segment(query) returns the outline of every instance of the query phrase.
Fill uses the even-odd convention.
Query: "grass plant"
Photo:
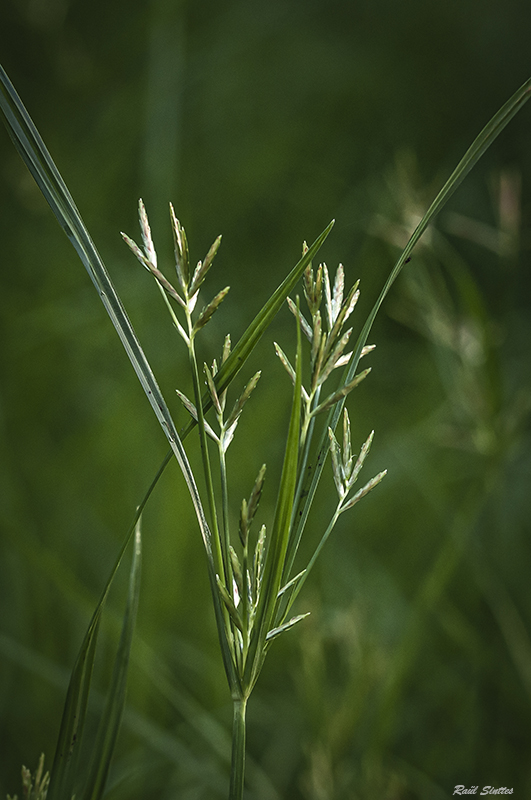
[[[9,133],[58,220],[77,251],[111,319],[171,448],[137,511],[91,621],[72,672],[56,752],[48,780],[40,762],[34,784],[25,770],[25,796],[51,800],[96,800],[103,797],[124,707],[128,667],[140,588],[141,514],[165,466],[175,457],[182,472],[194,509],[204,548],[219,643],[233,707],[232,755],[229,800],[240,800],[244,796],[247,705],[273,642],[307,618],[307,612],[296,613],[295,603],[337,521],[383,480],[385,470],[355,489],[373,440],[373,432],[363,431],[353,446],[346,400],[369,373],[369,368],[359,371],[359,361],[373,350],[367,341],[381,305],[424,232],[470,170],[530,96],[531,80],[526,82],[483,129],[429,207],[405,244],[370,313],[353,338],[352,316],[359,298],[359,281],[345,289],[345,270],[340,264],[332,278],[326,265],[313,263],[332,228],[332,221],[310,246],[304,244],[301,259],[255,317],[234,347],[228,334],[219,346],[219,359],[208,363],[199,355],[202,332],[226,298],[230,287],[213,292],[204,288],[221,243],[219,236],[203,259],[193,268],[185,229],[170,206],[177,281],[172,282],[159,264],[144,203],[139,203],[141,245],[125,234],[121,234],[135,257],[154,280],[175,329],[186,347],[193,388],[193,399],[177,388],[178,397],[191,419],[180,433],[104,264],[51,157],[5,72],[1,70],[0,102]],[[233,504],[226,457],[243,413],[249,413],[261,372],[254,372],[229,403],[229,391],[280,308],[287,302],[295,320],[297,342],[294,355],[276,343],[274,349],[294,388],[273,519],[259,528],[257,517],[266,479],[266,465],[259,466],[246,498],[239,502],[238,526],[231,525]],[[109,590],[131,541],[133,552],[123,625],[104,712],[95,739],[83,750],[84,733],[99,627]],[[326,529],[310,543],[310,556],[300,548],[327,460],[330,464],[337,498]],[[419,606],[425,611],[452,569],[444,550],[420,592]],[[388,710],[400,686],[402,672],[398,667],[381,699],[379,740],[369,744],[377,751],[386,735]],[[201,477],[192,468],[183,441],[192,433],[200,438]],[[401,660],[406,664],[410,651],[406,637]],[[290,298],[302,278],[302,297]],[[199,294],[205,292],[213,298],[199,305]],[[464,506],[461,516],[466,527],[469,512]]]

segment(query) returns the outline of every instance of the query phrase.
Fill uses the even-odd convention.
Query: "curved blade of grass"
[[[223,625],[223,616],[217,592],[211,536],[193,474],[172,418],[150,366],[105,267],[71,196],[40,135],[3,68],[0,65],[0,103],[10,135],[16,147],[86,268],[117,332],[156,416],[163,429],[183,473],[197,516],[207,556],[209,579],[213,596],[218,630],[224,663],[231,687],[238,682]]]
[[[279,492],[271,536],[267,550],[255,624],[245,667],[245,682],[250,692],[258,676],[264,659],[267,635],[272,627],[280,589],[290,534],[292,511],[297,481],[301,412],[302,354],[300,324],[297,323],[297,350],[295,382],[291,414]]]
[[[140,588],[141,560],[141,534],[139,521],[135,529],[134,551],[131,565],[128,594],[121,635],[105,710],[100,721],[89,774],[82,796],[83,800],[99,800],[103,795],[107,778],[125,704],[126,689],[129,659],[137,613]]]
[[[152,482],[136,512],[133,522],[126,536],[87,630],[71,674],[57,744],[54,762],[51,772],[51,783],[47,799],[68,797],[73,794],[72,780],[76,773],[76,765],[81,743],[91,678],[99,625],[107,597],[126,550],[145,506],[166,465],[164,463]],[[47,561],[44,553],[39,553],[38,558],[41,565]],[[74,577],[67,573],[62,575],[62,581],[69,580],[73,581]],[[166,460],[170,461],[172,454],[171,450]],[[58,566],[54,563],[54,573]]]
[[[36,128],[4,70],[0,65],[0,103],[10,135],[16,147],[83,263],[109,315],[159,421],[185,473],[190,471],[186,464],[182,463],[184,454],[169,411],[139,342],[105,267],[71,196]],[[194,497],[195,491],[190,489]]]
[[[145,506],[169,459],[168,457],[156,475],[137,510],[132,524],[126,536],[87,630],[72,672],[66,698],[51,776],[48,800],[59,800],[64,797],[70,797],[73,793],[73,784],[80,749],[90,687],[99,626],[107,597],[128,545],[136,529]]]
[[[410,256],[415,246],[429,225],[444,206],[470,171],[506,126],[528,100],[531,93],[531,77],[514,94],[491,119],[476,138],[456,167],[418,224],[388,277],[359,335],[351,360],[342,380],[342,385],[348,384],[354,377],[361,355],[378,312],[391,287]],[[319,453],[305,500],[298,520],[297,533],[292,540],[296,545],[288,555],[286,565],[291,570],[302,531],[304,529],[323,469],[329,447],[328,427],[336,429],[345,402],[343,398],[330,413],[319,447]],[[289,580],[289,571],[284,574],[284,580]],[[295,502],[300,503],[300,496]]]
[[[148,362],[101,258],[84,224],[73,200],[44,143],[4,70],[0,65],[0,103],[11,138],[46,199],[81,259],[95,287],[118,334],[157,417],[167,437],[185,476],[199,517],[203,517],[200,501],[186,457],[169,411]]]
[[[421,237],[429,225],[444,206],[471,170],[502,131],[528,100],[531,94],[531,77],[520,88],[502,107],[492,118],[483,129],[466,152],[428,209],[415,229],[389,276],[377,300],[372,309],[360,334],[357,342],[345,382],[352,379],[360,357],[377,314],[392,285]]]
[[[51,772],[50,784],[47,796],[48,800],[62,800],[62,798],[70,798],[74,795],[77,769],[85,721],[97,640],[102,610],[102,606],[92,620],[73,670],[65,703],[55,756]]]

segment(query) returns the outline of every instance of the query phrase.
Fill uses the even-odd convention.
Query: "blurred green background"
[[[425,2],[284,0],[226,2],[175,0],[1,0],[0,57],[66,180],[130,314],[179,425],[187,420],[172,389],[191,391],[185,355],[154,286],[120,240],[121,229],[138,239],[136,208],[140,195],[148,208],[160,259],[170,277],[172,255],[167,203],[172,200],[190,240],[192,259],[201,259],[219,232],[224,238],[205,293],[231,285],[231,293],[204,334],[202,359],[218,358],[226,331],[235,340],[298,258],[304,238],[311,242],[334,217],[337,224],[320,254],[332,270],[343,261],[349,285],[361,277],[362,298],[355,316],[358,330],[413,226],[482,126],[529,76],[530,4],[513,0]],[[509,787],[521,798],[531,796],[530,484],[530,293],[531,108],[526,106],[476,168],[421,244],[388,298],[372,334],[371,375],[348,401],[356,445],[377,430],[365,478],[387,467],[386,481],[348,515],[344,515],[299,603],[313,615],[274,647],[249,707],[248,798],[435,800],[451,796],[455,785]],[[166,452],[166,443],[88,277],[4,132],[0,132],[1,324],[0,410],[0,797],[19,790],[20,765],[35,767],[41,750],[51,762],[70,668],[132,515]],[[127,708],[109,788],[110,798],[223,798],[228,786],[231,706],[219,656],[200,537],[177,468],[169,466],[144,515],[144,573]],[[293,352],[294,322],[285,308],[259,348],[243,380],[262,367],[262,376],[229,454],[235,515],[263,460],[269,466],[260,515],[266,522],[272,511],[290,400],[290,385],[273,351],[272,338]],[[97,720],[123,605],[124,580],[111,596],[96,678],[93,717]],[[318,536],[335,500],[322,492],[308,538]]]

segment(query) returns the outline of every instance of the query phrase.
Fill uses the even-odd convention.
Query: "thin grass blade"
[[[100,800],[103,796],[125,704],[126,689],[129,660],[139,601],[141,565],[141,534],[139,521],[135,530],[134,551],[131,565],[128,594],[121,635],[106,706],[104,713],[100,721],[91,766],[83,794],[83,800]]]
[[[101,596],[86,633],[73,669],[67,693],[54,761],[51,773],[51,780],[47,800],[59,800],[63,797],[70,797],[73,792],[73,778],[76,773],[77,759],[80,750],[89,692],[100,621],[109,592],[124,555],[137,526],[138,522],[148,500],[172,454],[170,451],[147,491],[136,513]]]
[[[267,636],[273,626],[272,622],[275,615],[290,535],[293,504],[297,482],[301,411],[302,353],[300,324],[297,323],[297,344],[296,373],[291,414],[278,498],[270,541],[266,554],[262,584],[256,617],[256,622],[249,650],[248,659],[245,668],[245,684],[251,688],[258,677],[263,661]]]
[[[169,411],[144,353],[105,267],[71,196],[44,143],[3,68],[0,65],[0,103],[8,130],[16,147],[83,263],[112,321],[157,417],[184,472],[198,516],[203,516],[199,498],[186,457]]]
[[[71,798],[75,792],[75,784],[86,715],[100,621],[103,608],[99,606],[90,625],[73,670],[68,690],[53,764],[50,777],[50,784],[47,796],[48,800],[62,800],[62,798]]]
[[[33,122],[4,70],[0,65],[0,104],[9,133],[16,147],[82,261],[119,336],[135,371],[183,473],[197,516],[207,556],[210,583],[213,596],[223,658],[231,686],[238,682],[222,622],[223,616],[216,588],[215,571],[210,532],[192,471],[171,415],[149,364],[103,262],[64,182]]]
[[[135,333],[99,254],[83,222],[75,204],[41,137],[4,70],[0,65],[0,103],[10,135],[16,147],[82,261],[113,323],[159,421],[180,461],[183,456],[169,411]]]
[[[346,385],[353,380],[359,361],[378,312],[391,287],[409,258],[415,246],[427,228],[448,201],[470,171],[507,125],[529,99],[531,92],[531,77],[514,94],[491,119],[476,138],[456,167],[418,224],[388,277],[360,333],[350,361],[342,380],[342,385]],[[315,468],[312,473],[310,482],[304,492],[304,501],[299,497],[296,501],[300,508],[297,534],[293,540],[299,542],[309,514],[326,459],[329,447],[328,427],[335,431],[345,403],[344,397],[330,413],[321,441]],[[291,564],[295,555],[293,552]],[[290,575],[285,575],[286,580]]]
[[[366,342],[374,321],[382,303],[419,240],[429,225],[444,206],[471,170],[507,125],[529,99],[531,92],[531,77],[520,88],[502,107],[491,119],[476,138],[456,167],[424,215],[414,231],[389,276],[361,331],[354,353],[353,361],[358,362],[362,349]]]

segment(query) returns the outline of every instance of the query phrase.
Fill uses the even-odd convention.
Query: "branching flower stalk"
[[[237,539],[233,541],[230,530],[229,495],[226,456],[244,408],[260,378],[260,371],[249,380],[227,416],[227,389],[218,379],[231,354],[230,336],[226,336],[222,350],[220,370],[216,361],[202,367],[208,396],[206,405],[195,348],[196,336],[213,316],[230,290],[226,286],[197,315],[195,311],[200,290],[219,247],[220,237],[215,241],[203,262],[198,263],[192,275],[185,231],[170,205],[178,289],[173,286],[159,269],[144,204],[140,201],[139,212],[143,249],[122,233],[133,253],[156,280],[175,327],[187,346],[194,390],[194,402],[177,388],[178,396],[198,427],[209,512],[213,562],[215,571],[214,600],[223,611],[217,618],[221,643],[226,643],[229,662],[225,664],[233,701],[233,750],[229,800],[242,800],[245,763],[245,717],[247,701],[258,678],[271,642],[306,617],[306,613],[290,616],[291,609],[318,556],[340,517],[380,482],[386,472],[381,472],[354,495],[350,495],[369,450],[373,433],[364,444],[357,459],[352,452],[348,412],[343,410],[343,444],[337,442],[330,419],[323,428],[332,456],[332,466],[338,497],[336,508],[306,567],[294,574],[295,561],[313,497],[305,498],[304,485],[314,449],[315,422],[338,408],[369,373],[369,368],[351,377],[353,352],[345,352],[353,329],[344,330],[359,298],[359,281],[345,294],[343,265],[339,265],[332,285],[327,267],[322,263],[314,273],[310,262],[304,273],[304,292],[311,321],[300,311],[299,298],[287,301],[297,323],[297,349],[294,367],[278,343],[274,347],[295,388],[274,520],[269,535],[264,524],[257,535],[252,532],[265,480],[266,465],[261,466],[248,499],[241,501]],[[302,333],[310,343],[310,381],[307,389],[302,382]],[[209,449],[209,439],[215,443],[219,470],[220,517]],[[343,380],[321,400],[322,389],[337,368],[347,367]],[[207,406],[212,408],[216,424],[210,424],[205,413]],[[295,511],[305,502],[307,507],[301,521]],[[370,345],[362,349],[359,358],[374,349]],[[185,320],[178,319],[178,309]],[[321,308],[324,299],[324,322]]]
[[[328,270],[325,264],[319,266],[314,279],[312,264],[304,272],[304,292],[311,317],[311,325],[306,319],[292,300],[288,298],[288,304],[311,345],[311,377],[309,390],[302,387],[303,419],[301,434],[301,448],[302,452],[299,478],[292,516],[293,527],[305,492],[304,485],[315,423],[317,415],[335,408],[370,373],[370,367],[353,377],[342,381],[339,387],[320,403],[320,389],[335,369],[349,365],[352,360],[353,352],[343,353],[352,332],[352,327],[343,333],[343,327],[355,308],[359,295],[359,280],[355,283],[344,299],[344,267],[339,264],[332,291]],[[284,578],[289,577],[307,519],[304,518],[292,540]],[[281,348],[275,343],[276,352],[294,383],[295,371]],[[324,331],[320,309],[323,295],[323,283],[325,298],[327,327]],[[369,345],[362,348],[360,358],[372,351],[375,346]],[[309,512],[311,498],[307,504]],[[308,248],[305,242],[303,252]],[[326,458],[326,450],[321,457]]]
[[[123,232],[122,236],[134,254],[143,265],[155,278],[176,329],[187,345],[196,401],[196,405],[189,403],[198,424],[210,515],[210,527],[208,531],[216,577],[225,583],[226,575],[220,539],[212,478],[206,437],[208,428],[204,416],[202,403],[197,401],[200,396],[200,386],[194,342],[196,334],[209,320],[228,292],[228,287],[203,309],[194,323],[192,319],[200,287],[211,265],[221,241],[221,236],[215,241],[203,262],[199,262],[190,281],[188,245],[185,232],[176,217],[172,206],[170,206],[177,276],[181,287],[182,296],[158,269],[156,253],[147,216],[143,202],[139,200],[139,216],[143,245],[143,250]],[[227,612],[225,605],[221,603],[222,614],[225,622],[225,629],[218,628],[227,676],[233,692],[236,688],[235,673],[227,661],[226,649],[222,645],[226,643],[234,662],[234,651],[231,645],[231,638],[224,635],[227,624]],[[170,300],[176,301],[185,314],[185,328],[180,322]]]

